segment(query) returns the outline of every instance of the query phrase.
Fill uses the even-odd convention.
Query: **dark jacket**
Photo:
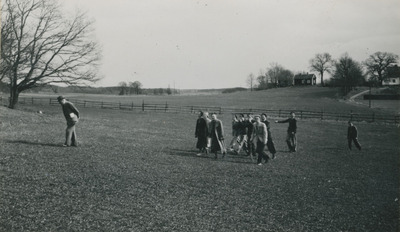
[[[270,122],[267,120],[263,121],[260,121],[265,124],[267,128],[268,136],[272,135],[271,134],[270,129]]]
[[[199,118],[197,121],[196,125],[195,134],[196,137],[207,137],[209,133],[209,130],[207,121],[203,118]]]
[[[252,136],[254,127],[252,122],[250,121],[245,121],[243,122],[244,126],[248,139],[250,139]]]
[[[290,133],[296,133],[297,131],[297,120],[294,118],[289,118],[287,119],[282,121],[278,121],[278,123],[289,123],[289,126],[287,132]]]
[[[348,129],[348,133],[347,138],[350,139],[357,138],[358,134],[357,128],[353,125],[354,126],[349,126]]]
[[[62,105],[63,113],[67,121],[67,122],[71,122],[75,120],[77,120],[72,118],[71,118],[70,114],[73,113],[78,117],[76,118],[80,118],[78,109],[70,102],[66,101],[65,104]]]

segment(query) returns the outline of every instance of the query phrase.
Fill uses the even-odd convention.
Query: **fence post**
[[[303,116],[303,111],[300,111],[300,117],[302,120]]]
[[[195,107],[191,106],[191,114],[195,113],[194,112],[194,108]]]
[[[144,100],[142,100],[142,111],[145,111],[145,107]]]
[[[105,107],[104,106],[104,102],[102,100],[101,104],[101,108]]]
[[[119,102],[119,109],[121,109],[121,102]]]
[[[219,114],[222,114],[222,109],[223,108],[219,107]]]
[[[84,100],[84,108],[86,108],[86,100]]]
[[[321,120],[323,120],[323,109],[321,112]]]
[[[132,110],[133,110],[134,104],[132,100],[131,109]]]
[[[165,108],[165,112],[169,111],[168,110],[168,105],[166,101]]]

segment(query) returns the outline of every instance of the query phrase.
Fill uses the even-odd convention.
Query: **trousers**
[[[67,121],[66,135],[66,139],[64,144],[68,146],[77,146],[77,138],[75,128],[76,122]]]
[[[354,142],[355,146],[360,150],[361,150],[361,146],[360,143],[359,143],[357,138],[348,138],[348,146],[351,151],[352,147],[352,142]]]
[[[287,135],[286,140],[288,147],[290,151],[296,151],[297,144],[297,140],[296,133],[288,132]]]
[[[264,151],[266,144],[265,144],[262,142],[258,140],[257,143],[256,148],[256,152],[258,155],[257,163],[261,163],[263,158],[266,160],[268,160],[269,157],[268,156]]]

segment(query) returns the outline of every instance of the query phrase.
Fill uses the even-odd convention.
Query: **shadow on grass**
[[[59,144],[49,143],[44,143],[31,141],[21,140],[8,140],[10,141],[7,141],[7,143],[18,144],[37,145],[42,146],[59,147],[61,147],[63,146]]]
[[[214,154],[212,153],[207,154],[203,154],[200,156],[197,155],[199,151],[193,150],[185,150],[181,149],[169,148],[167,154],[177,156],[188,157],[192,157],[205,159],[209,159],[212,161],[219,161],[233,163],[248,164],[252,164],[250,157],[250,156],[232,154],[228,153],[223,159],[221,153],[218,153],[218,158],[216,159],[214,158]]]

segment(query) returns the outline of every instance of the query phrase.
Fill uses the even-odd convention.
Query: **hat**
[[[255,115],[254,118],[258,118],[256,117],[260,118],[260,115]]]
[[[57,97],[57,99],[59,102],[63,99],[66,99],[62,96],[58,96],[60,97]]]

